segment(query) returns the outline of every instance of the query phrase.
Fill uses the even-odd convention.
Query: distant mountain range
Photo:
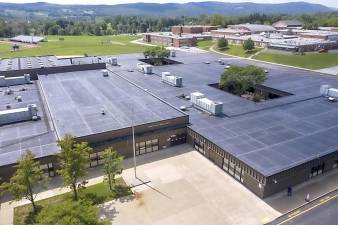
[[[292,14],[311,13],[337,11],[337,9],[330,8],[319,4],[314,4],[303,2],[295,2],[276,4],[262,4],[246,2],[240,3],[230,3],[211,1],[205,2],[194,2],[182,4],[166,3],[168,4],[146,3],[118,4],[119,5],[63,5],[44,3],[40,2],[36,3],[17,4],[11,3],[0,3],[0,15],[25,15],[48,16],[105,16],[128,15],[170,16],[180,16],[184,15],[189,16],[193,16],[203,14],[243,15],[254,13],[277,14]]]

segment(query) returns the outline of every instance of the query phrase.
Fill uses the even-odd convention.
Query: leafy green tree
[[[104,160],[104,167],[105,179],[107,182],[109,186],[110,191],[113,192],[114,190],[116,178],[116,176],[122,173],[122,167],[123,157],[114,150],[111,148],[107,148],[104,152],[103,156]]]
[[[18,162],[17,169],[15,173],[11,178],[9,183],[4,183],[2,186],[5,190],[10,192],[13,195],[14,199],[18,201],[24,198],[30,201],[33,207],[33,212],[36,213],[37,211],[37,207],[35,201],[37,195],[34,191],[34,188],[44,186],[47,180],[47,178],[40,167],[40,163],[34,160],[34,155],[31,151],[27,151],[21,158]]]
[[[170,51],[168,50],[163,46],[157,46],[155,47],[151,47],[146,49],[143,53],[145,57],[146,58],[150,59],[153,61],[154,65],[161,65],[163,60],[164,59],[169,57],[170,55]]]
[[[228,40],[224,38],[220,38],[219,40],[218,38],[217,45],[218,49],[223,49],[227,47],[228,47]]]
[[[252,39],[250,37],[249,39],[245,40],[243,44],[243,49],[246,51],[251,51],[255,49],[255,45]]]
[[[108,221],[99,219],[99,209],[87,201],[81,200],[76,202],[68,200],[61,203],[49,205],[48,207],[43,208],[41,212],[38,215],[36,219],[38,225],[108,225],[111,223]]]
[[[232,66],[222,74],[220,80],[219,87],[231,93],[238,94],[236,95],[241,95],[245,93],[249,88],[254,88],[256,85],[261,84],[265,82],[267,78],[266,74],[263,69],[250,65],[251,66],[244,67]]]
[[[63,182],[64,186],[69,186],[73,192],[73,196],[74,200],[78,201],[78,185],[79,179],[87,174],[87,169],[89,162],[89,155],[92,150],[89,146],[87,142],[76,143],[73,136],[67,134],[63,139],[58,141],[58,146],[62,149],[58,155],[60,166],[60,170],[57,171],[63,178]]]

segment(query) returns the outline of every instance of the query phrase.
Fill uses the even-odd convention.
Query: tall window
[[[46,163],[48,164],[44,164],[40,165],[40,167],[46,176],[53,177],[55,176],[55,172],[54,170],[53,163]]]
[[[157,151],[159,150],[159,146],[158,139],[154,139],[146,141],[136,143],[135,146],[136,155],[141,155],[143,154],[152,152]]]
[[[312,178],[317,176],[323,173],[324,167],[325,169],[325,165],[324,163],[322,164],[311,168],[311,171],[309,175],[309,178]]]

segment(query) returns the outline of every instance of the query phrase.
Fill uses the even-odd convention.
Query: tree
[[[248,89],[253,88],[257,85],[260,84],[264,83],[267,78],[265,73],[264,70],[255,66],[249,65],[251,66],[244,67],[232,66],[221,75],[219,86],[220,88],[232,93],[239,95],[241,95],[245,93]]]
[[[151,47],[146,49],[143,53],[146,59],[147,58],[152,60],[154,65],[162,65],[162,63],[163,59],[168,58],[170,55],[170,51],[168,50],[163,46],[158,46],[154,47]]]
[[[16,44],[12,45],[12,50],[15,51],[19,50],[20,48],[20,46]]]
[[[111,148],[107,148],[104,152],[103,156],[104,162],[104,168],[105,178],[109,186],[109,188],[111,191],[112,193],[114,190],[115,183],[116,179],[116,176],[122,173],[122,167],[123,157]]]
[[[21,158],[18,162],[17,169],[15,173],[11,178],[9,183],[3,184],[3,188],[11,193],[14,197],[14,199],[18,201],[24,198],[28,200],[32,203],[33,208],[33,212],[36,213],[37,211],[37,207],[35,201],[37,194],[34,193],[34,188],[41,186],[47,181],[47,177],[44,175],[39,162],[34,160],[34,155],[31,151],[27,151]]]
[[[110,224],[109,221],[99,219],[99,209],[87,201],[81,200],[76,202],[68,200],[61,203],[49,205],[48,207],[43,208],[39,214],[36,219],[38,225],[106,225]]]
[[[69,186],[73,192],[73,196],[74,200],[78,201],[78,183],[79,179],[87,174],[87,169],[89,161],[89,155],[92,150],[89,146],[87,142],[75,143],[73,136],[67,134],[63,139],[58,141],[58,146],[62,149],[58,155],[60,166],[60,170],[57,171],[63,178],[63,182],[64,186]]]
[[[245,40],[243,44],[243,49],[246,51],[251,51],[255,49],[255,45],[251,38],[250,38],[246,40]]]
[[[223,38],[218,39],[217,44],[218,49],[223,49],[227,47],[228,47],[228,40],[222,37]]]

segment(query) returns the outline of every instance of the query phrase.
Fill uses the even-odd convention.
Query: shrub
[[[224,48],[228,47],[228,43],[227,39],[223,38],[219,38],[221,39],[218,39],[217,43],[217,47],[220,49],[224,49]]]
[[[250,37],[249,39],[244,41],[243,45],[243,49],[246,51],[251,51],[255,49],[255,47],[254,43]]]

